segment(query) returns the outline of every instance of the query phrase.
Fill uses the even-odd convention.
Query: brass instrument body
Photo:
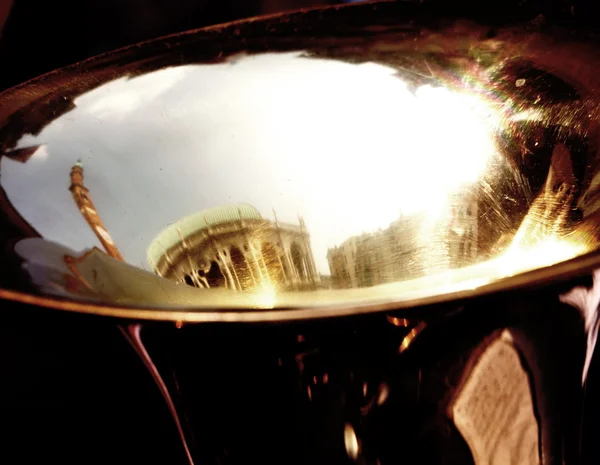
[[[102,317],[102,325],[117,325],[142,361],[165,400],[188,463],[397,464],[578,464],[588,436],[583,407],[597,336],[598,205],[599,49],[595,26],[577,15],[556,18],[552,11],[494,5],[494,11],[411,2],[374,2],[357,5],[310,10],[227,24],[143,43],[59,70],[0,94],[0,299],[26,313],[29,305],[52,309],[60,320]]]

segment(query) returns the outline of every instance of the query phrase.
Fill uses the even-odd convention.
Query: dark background
[[[0,90],[52,70],[110,50],[165,35],[248,17],[315,6],[357,2],[362,0],[14,0],[0,0]],[[405,0],[420,3],[463,4],[476,7],[502,5],[505,11],[527,8],[533,12],[552,11],[566,17],[576,15],[583,20],[595,22],[600,13],[600,3],[596,0]]]
[[[0,32],[5,18],[6,22],[0,43],[0,90],[61,66],[67,65],[106,51],[165,35],[242,18],[294,9],[345,2],[343,0],[261,0],[34,0],[0,0]]]

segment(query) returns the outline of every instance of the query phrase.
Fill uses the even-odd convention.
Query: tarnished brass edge
[[[180,37],[185,37],[205,33],[221,33],[228,29],[257,22],[266,21],[297,15],[307,12],[365,8],[365,6],[373,5],[401,3],[397,0],[368,0],[358,3],[335,4],[298,8],[272,13],[255,15],[234,20],[164,35],[117,48],[61,67],[31,78],[1,91],[0,96],[3,99],[25,88],[38,84],[43,84],[45,80],[61,75],[66,71],[75,70],[85,65],[94,63],[120,54],[124,54],[148,45],[159,43],[164,40]],[[408,5],[415,5],[412,0],[402,0]]]

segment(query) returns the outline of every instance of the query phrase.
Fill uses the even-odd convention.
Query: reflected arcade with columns
[[[161,232],[153,241],[148,250],[148,260],[155,272],[161,276],[201,288],[223,287],[239,291],[267,289],[288,290],[308,290],[317,288],[320,282],[310,245],[310,236],[301,217],[298,225],[279,223],[274,211],[275,221],[265,220],[255,208],[249,205],[240,204],[219,207],[199,212],[178,221]]]

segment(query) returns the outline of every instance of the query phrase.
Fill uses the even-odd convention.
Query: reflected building
[[[474,263],[477,259],[478,223],[478,203],[476,198],[451,202],[450,206],[443,214],[433,220],[426,214],[403,216],[384,229],[351,237],[338,246],[329,249],[327,255],[333,286],[337,288],[350,288],[365,287],[407,280]]]
[[[253,206],[241,204],[220,207],[200,212],[184,218],[161,232],[153,241],[147,251],[148,261],[153,271],[161,276],[196,287],[205,288],[223,287],[238,291],[271,288],[282,290],[314,289],[319,286],[320,278],[317,272],[310,244],[310,236],[301,217],[297,225],[278,222],[276,215],[274,221],[266,220]]]
[[[114,258],[123,261],[123,259],[119,251],[103,223],[92,201],[88,190],[83,183],[83,166],[80,160],[72,168],[70,176],[71,178],[71,185],[69,189],[71,192],[74,200],[82,215],[93,231],[109,255]]]
[[[452,206],[448,231],[449,262],[451,268],[467,266],[474,263],[477,259],[479,250],[479,230],[478,226],[479,222],[479,206],[476,198],[472,198],[467,201],[459,202]]]
[[[338,246],[328,250],[327,256],[330,268],[333,287],[348,288],[365,287],[403,280],[418,274],[416,268],[421,265],[415,260],[418,254],[419,246],[415,239],[417,224],[412,219],[402,217],[389,225],[386,229],[351,237]]]
[[[84,172],[82,164],[79,160],[71,169],[69,190],[75,203],[83,218],[104,247],[104,251],[94,247],[82,253],[75,251],[61,244],[44,239],[34,231],[22,235],[14,244],[14,250],[20,261],[32,284],[46,293],[54,295],[83,297],[93,300],[112,300],[125,302],[132,294],[138,299],[153,295],[147,288],[143,290],[143,285],[149,282],[148,273],[125,263],[118,249],[103,223],[92,201],[90,191],[84,186]],[[34,147],[12,152],[8,157],[24,163],[34,154],[38,147]],[[5,196],[4,191],[0,188],[0,206],[10,205]]]

